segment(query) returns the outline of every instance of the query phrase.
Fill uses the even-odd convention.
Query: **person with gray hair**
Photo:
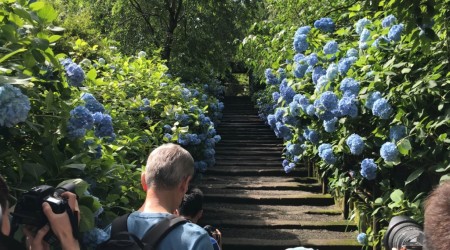
[[[145,170],[141,173],[141,185],[146,193],[146,197],[144,203],[138,210],[128,215],[127,222],[127,228],[129,233],[133,234],[142,240],[146,232],[153,228],[159,222],[172,215],[180,205],[187,190],[194,173],[194,161],[189,152],[178,145],[169,143],[159,146],[151,152],[148,158]],[[193,250],[213,250],[208,234],[204,229],[193,223],[187,222],[176,227],[167,234],[157,245],[156,249],[172,250],[182,250],[186,249]]]

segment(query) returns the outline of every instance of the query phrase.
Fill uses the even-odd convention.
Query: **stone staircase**
[[[308,172],[306,168],[298,167],[287,175],[281,166],[282,140],[276,138],[272,130],[262,122],[248,97],[231,97],[225,99],[225,107],[223,119],[217,130],[223,139],[216,147],[216,166],[209,169],[203,178],[200,186],[205,195],[205,200],[203,218],[199,221],[200,225],[210,224],[219,228],[223,235],[223,249],[227,250],[254,249],[285,249],[291,247],[303,246],[321,250],[329,249],[338,250],[351,250],[362,249],[356,241],[356,226],[350,222],[342,218],[341,212],[334,204],[334,200],[330,195],[322,194],[322,187],[316,178],[308,177]]]

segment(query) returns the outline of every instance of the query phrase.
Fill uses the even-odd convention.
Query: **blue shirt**
[[[178,226],[169,233],[160,243],[157,248],[161,250],[214,250],[210,240],[210,238],[206,231],[198,225],[189,222]],[[129,215],[127,222],[128,231],[141,239],[147,231],[155,225],[162,219],[170,215],[169,213],[148,213],[134,212]],[[111,231],[110,225],[105,231],[110,235]]]

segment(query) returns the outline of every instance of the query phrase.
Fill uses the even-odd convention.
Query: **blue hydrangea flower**
[[[275,85],[279,83],[278,78],[272,73],[272,69],[268,68],[265,71],[266,83],[271,85]]]
[[[144,51],[140,51],[138,54],[138,58],[145,58],[147,55],[148,54]]]
[[[357,239],[358,243],[362,245],[366,245],[367,243],[367,235],[365,233],[361,233],[357,235]]]
[[[307,50],[309,46],[309,45],[307,41],[307,35],[303,34],[299,34],[294,37],[294,39],[293,46],[295,51],[299,53],[301,53]]]
[[[318,62],[318,57],[316,53],[312,53],[306,57],[305,60],[309,66],[315,66]]]
[[[398,160],[399,152],[396,145],[394,143],[390,142],[387,142],[383,144],[380,150],[380,154],[382,158],[386,161],[391,162]]]
[[[401,37],[401,34],[404,28],[404,25],[402,24],[398,24],[400,25],[393,25],[390,29],[388,34],[388,38],[391,40],[396,41],[400,41]]]
[[[352,48],[348,50],[346,54],[346,57],[354,57],[358,58],[359,56],[359,54],[358,50],[354,49],[356,48]]]
[[[317,84],[320,77],[326,75],[326,71],[322,66],[318,66],[313,69],[312,78],[314,84]]]
[[[402,125],[395,125],[390,128],[390,130],[389,137],[391,141],[398,141],[404,137],[406,136],[406,127]]]
[[[303,26],[299,28],[298,28],[296,32],[295,31],[295,36],[302,35],[306,35],[310,32],[311,28],[310,26]]]
[[[112,137],[112,136],[114,132],[112,121],[112,119],[110,115],[104,114],[102,120],[97,124],[96,125],[94,135],[100,138],[103,137]]]
[[[289,143],[286,147],[286,149],[287,155],[293,157],[298,155],[302,153],[303,152],[303,148],[298,144],[293,144]]]
[[[327,42],[323,49],[323,52],[326,54],[335,54],[338,50],[338,45],[336,41],[330,41],[328,42]]]
[[[106,63],[105,59],[104,58],[100,58],[99,57],[98,62],[100,65],[105,65]]]
[[[328,120],[324,120],[323,122],[323,126],[326,132],[330,132],[328,133],[335,132],[337,129],[336,125],[337,119],[337,117],[332,118],[334,119]]]
[[[339,61],[338,66],[338,70],[341,75],[345,76],[350,68],[355,61],[356,63],[357,58],[355,57],[351,57],[347,58],[343,58]]]
[[[29,112],[31,108],[29,98],[20,91],[20,89],[13,86],[9,84],[4,84],[6,85],[0,86],[0,126],[10,127],[14,126],[20,122],[24,122],[27,118]]]
[[[336,157],[334,156],[331,144],[322,144],[318,147],[318,151],[319,157],[320,157],[328,164],[332,164],[336,163]]]
[[[335,63],[331,63],[327,69],[326,73],[326,77],[330,80],[332,81],[337,77],[339,72],[338,67]]]
[[[104,231],[104,230],[98,228],[94,228],[89,231],[84,233],[83,234],[83,244],[85,247],[89,247],[90,249],[94,249],[101,243],[109,239],[109,234]]]
[[[370,31],[367,29],[365,27],[361,33],[360,37],[359,42],[365,42],[370,39]]]
[[[282,165],[286,173],[288,173],[292,171],[295,167],[295,163],[289,163],[289,161],[285,160],[284,159]]]
[[[68,122],[73,125],[75,128],[79,128],[90,129],[93,127],[94,123],[94,119],[92,114],[86,107],[80,106],[78,106],[69,112],[71,117]]]
[[[182,88],[181,93],[182,96],[185,101],[186,99],[186,101],[190,99],[191,97],[191,91],[187,88]]]
[[[220,142],[221,138],[221,136],[219,135],[215,135],[213,138],[215,142],[216,143]]]
[[[305,111],[307,107],[310,103],[308,99],[308,98],[301,94],[296,94],[293,99],[293,101],[297,102],[300,105],[301,109]]]
[[[304,63],[299,63],[295,62],[294,65],[294,76],[297,78],[303,78],[306,73],[307,69],[308,71],[308,66],[307,64],[303,62]]]
[[[96,124],[100,123],[103,118],[103,113],[99,112],[97,112],[93,114],[92,115],[94,122],[94,124]]]
[[[294,90],[288,85],[288,82],[285,78],[280,85],[280,88],[279,88],[281,96],[282,96],[284,100],[286,100],[289,104],[293,99],[294,95],[296,94]]]
[[[320,101],[319,103],[321,107],[322,107],[326,110],[331,111],[337,109],[338,103],[338,97],[334,93],[330,91],[323,92],[319,99]]]
[[[344,116],[349,116],[352,118],[354,118],[358,116],[358,110],[357,103],[354,97],[352,96],[349,97],[345,96],[340,100],[339,99],[338,108],[339,110],[341,115]]]
[[[277,120],[275,115],[273,114],[269,114],[267,117],[267,121],[268,123],[271,127],[273,129],[275,128]]]
[[[164,138],[168,139],[167,140],[167,141],[171,141],[172,139],[172,135],[168,133],[165,133],[163,137]]]
[[[319,141],[319,135],[316,131],[307,129],[305,129],[303,136],[308,140],[312,142],[313,144],[317,144]]]
[[[392,114],[393,110],[392,108],[386,99],[382,98],[381,98],[374,102],[372,109],[373,115],[380,117],[382,119],[388,119],[391,114]]]
[[[359,47],[361,50],[365,50],[368,49],[369,46],[367,42],[359,42]]]
[[[340,90],[345,94],[343,95],[349,97],[352,96],[357,96],[359,93],[360,87],[358,82],[352,78],[345,78],[341,81],[340,86]]]
[[[194,166],[195,170],[196,170],[203,173],[204,172],[207,170],[207,163],[204,161],[196,161],[195,163],[194,161]]]
[[[377,92],[372,92],[369,94],[367,99],[365,105],[366,108],[371,109],[373,108],[373,105],[377,100],[382,98],[382,96],[380,92],[376,91]]]
[[[277,92],[273,92],[272,94],[272,98],[275,103],[277,103],[280,97],[280,94]]]
[[[335,26],[335,25],[331,18],[322,18],[320,19],[315,21],[314,23],[314,27],[321,30],[321,31],[330,33],[333,32],[334,32]]]
[[[361,164],[361,170],[360,172],[362,176],[368,180],[374,180],[376,177],[377,166],[374,161],[373,159],[369,159],[367,158],[363,160]]]
[[[71,61],[67,60],[63,60],[63,62],[62,63],[65,69],[68,80],[70,85],[77,87],[81,87],[83,82],[85,78],[85,75],[83,69],[77,64]]]
[[[382,43],[388,43],[391,41],[385,36],[381,36],[379,37],[372,43],[372,47],[377,48],[379,48],[381,42]]]
[[[286,74],[286,70],[283,68],[279,68],[277,71],[277,72],[279,76],[279,80],[281,81],[285,79],[287,75]]]
[[[351,154],[355,155],[359,155],[362,154],[365,145],[363,140],[360,136],[356,134],[353,134],[349,136],[346,141],[347,144],[350,149]]]
[[[306,109],[306,113],[310,116],[314,116],[316,114],[314,105],[310,104],[311,105],[308,105]]]
[[[359,20],[358,20],[355,25],[355,29],[357,34],[360,35],[365,27],[366,26],[371,24],[371,20],[370,22],[367,18],[363,18]]]
[[[292,101],[289,105],[290,114],[293,116],[298,116],[300,114],[300,110],[301,108],[299,103],[295,101]]]
[[[276,128],[275,133],[278,138],[282,138],[286,140],[290,140],[292,137],[292,133],[290,129],[285,125],[281,122],[277,122],[276,124]]]
[[[82,100],[85,101],[85,107],[90,111],[93,113],[99,112],[103,113],[105,110],[102,104],[96,100],[96,99],[92,94],[88,93],[83,93],[81,97]]]
[[[396,17],[392,15],[389,15],[385,17],[382,21],[382,27],[385,28],[389,27],[397,23],[397,21]]]
[[[328,84],[329,82],[329,78],[325,75],[324,75],[319,78],[317,83],[315,87],[315,90],[318,92],[329,89],[330,88],[324,89]]]
[[[305,57],[303,54],[299,53],[295,54],[297,55],[294,55],[293,61],[299,63],[303,61],[304,61]]]

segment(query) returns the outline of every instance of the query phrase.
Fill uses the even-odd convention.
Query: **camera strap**
[[[73,235],[75,239],[78,239],[79,232],[78,223],[78,214],[74,214],[72,210],[68,204],[67,202],[66,204],[66,211],[68,215],[72,229]]]

